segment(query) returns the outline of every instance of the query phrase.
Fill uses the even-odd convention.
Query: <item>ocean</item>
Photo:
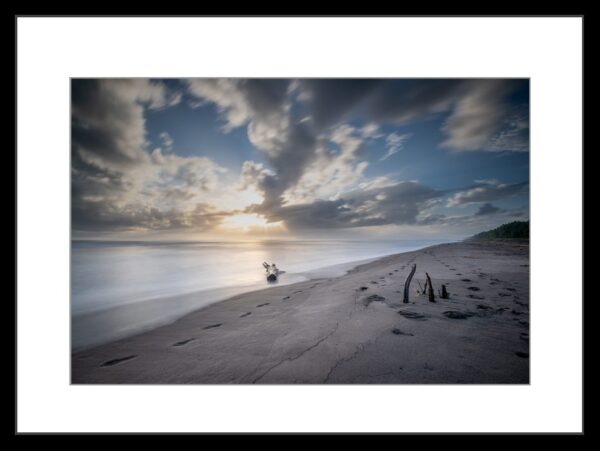
[[[317,277],[332,277],[341,275],[359,263],[387,255],[419,249],[442,242],[434,240],[368,241],[316,240],[310,241],[206,242],[138,242],[108,241],[73,241],[71,253],[71,347],[76,351],[129,336],[171,322],[196,309],[241,293],[283,284],[289,284]],[[283,273],[275,285],[266,282],[263,261],[276,264]]]

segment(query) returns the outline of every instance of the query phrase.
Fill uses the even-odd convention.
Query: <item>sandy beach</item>
[[[72,354],[72,384],[368,384],[525,384],[529,383],[529,247],[526,242],[496,241],[466,241],[433,246],[417,251],[389,256],[357,267],[340,277],[318,279],[242,294],[196,311],[172,323],[138,335]],[[415,291],[425,284],[425,271],[431,276],[437,302]],[[410,290],[410,303],[402,303],[404,284],[413,263],[417,266]],[[438,290],[446,284],[450,299],[441,299]]]

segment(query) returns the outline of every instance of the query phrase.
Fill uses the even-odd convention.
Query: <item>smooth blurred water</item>
[[[421,248],[434,244],[439,241],[405,241],[272,241],[250,242],[124,242],[72,241],[71,281],[72,348],[79,349],[119,338],[166,323],[208,304],[243,292],[274,286],[266,282],[262,262],[275,263],[285,273],[280,276],[278,285],[298,282],[316,276],[315,269],[330,267],[317,273],[329,277],[342,274],[355,265],[349,263]]]

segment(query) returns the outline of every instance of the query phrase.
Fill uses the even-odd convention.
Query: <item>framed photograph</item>
[[[17,17],[18,252],[17,432],[425,432],[582,432],[582,253],[582,17]],[[570,280],[568,300],[554,288],[558,280]],[[384,420],[363,419],[366,410],[380,412]],[[398,422],[398,408],[415,414]],[[560,369],[549,353],[560,348]],[[553,405],[542,402],[552,393]],[[49,415],[48,405],[61,406]]]
[[[138,79],[71,79],[71,234],[71,315],[72,383],[144,384],[390,384],[529,383],[529,79]]]

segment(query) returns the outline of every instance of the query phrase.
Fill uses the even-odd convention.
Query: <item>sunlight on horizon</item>
[[[229,230],[248,232],[257,231],[282,231],[286,229],[281,221],[270,223],[262,216],[255,214],[239,214],[228,217],[222,224],[222,227]]]

